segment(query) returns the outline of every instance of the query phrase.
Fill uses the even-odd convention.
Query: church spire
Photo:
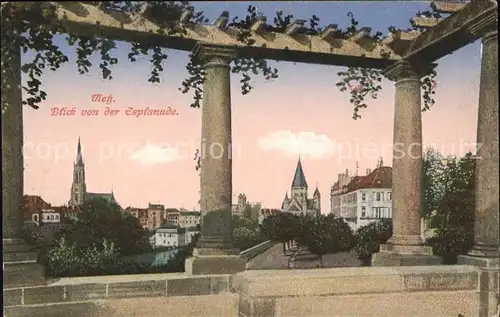
[[[80,137],[78,139],[77,152],[76,163],[79,164],[83,164],[83,159],[81,150],[81,146]]]
[[[292,188],[295,187],[307,187],[307,183],[305,177],[301,163],[300,156],[299,157],[299,158],[295,173],[294,178],[292,184]]]

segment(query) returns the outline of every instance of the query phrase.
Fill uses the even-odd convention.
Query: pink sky
[[[54,205],[66,204],[69,199],[77,139],[81,137],[86,170],[87,190],[91,192],[109,192],[112,187],[118,201],[123,207],[132,206],[145,207],[149,202],[162,203],[169,207],[198,208],[199,175],[194,168],[193,154],[200,141],[201,129],[201,110],[190,108],[191,95],[183,95],[177,90],[185,76],[186,53],[177,53],[168,58],[163,84],[155,85],[147,83],[148,64],[145,60],[134,65],[124,61],[116,70],[113,81],[103,81],[98,73],[79,76],[71,63],[55,73],[44,74],[44,87],[49,97],[38,110],[25,109],[25,193],[39,195]],[[232,76],[233,158],[233,194],[245,193],[251,202],[260,202],[268,208],[280,207],[285,194],[290,188],[299,153],[302,153],[302,162],[311,195],[317,182],[322,196],[322,213],[330,212],[329,193],[330,187],[337,179],[337,175],[347,168],[354,172],[358,160],[360,175],[368,168],[375,168],[378,156],[382,156],[386,165],[392,165],[392,148],[394,95],[393,84],[385,80],[378,100],[368,100],[369,107],[361,111],[362,119],[352,121],[352,106],[348,103],[349,94],[339,92],[335,85],[338,71],[343,68],[280,62],[276,65],[280,70],[280,79],[267,83],[258,77],[254,82],[254,91],[243,97],[239,90],[239,75]],[[444,66],[438,67],[438,82],[435,107],[430,111],[423,113],[423,136],[425,144],[432,144],[444,153],[461,154],[473,150],[476,136],[477,107],[479,76],[479,45],[476,43],[440,61]],[[114,117],[99,116],[95,117],[50,117],[50,108],[56,106],[75,106],[78,114],[84,108],[104,109],[105,105],[93,104],[90,99],[93,93],[112,94],[116,100],[112,107],[123,110],[128,107],[176,108],[180,115],[169,117],[127,117],[121,114]],[[348,155],[347,145],[354,148],[364,146],[375,148],[372,152]],[[464,62],[468,65],[466,71],[461,67]],[[168,72],[171,65],[175,70]]]

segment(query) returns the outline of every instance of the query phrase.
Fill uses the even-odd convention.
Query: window
[[[391,201],[392,199],[392,192],[388,192],[387,195],[388,193],[388,200]]]
[[[33,221],[38,222],[39,220],[39,218],[37,214],[34,214],[33,217]]]
[[[381,196],[381,200],[384,201],[384,194],[382,191]]]
[[[381,209],[383,208],[377,207],[375,209],[374,207],[375,213],[375,218],[380,218],[382,217],[381,213],[382,215],[382,211]]]
[[[366,194],[364,193],[362,193],[362,201],[366,201]]]
[[[379,201],[381,200],[381,194],[382,193],[378,192],[376,194],[376,200]]]
[[[362,207],[361,212],[361,216],[362,218],[366,217],[366,207]]]

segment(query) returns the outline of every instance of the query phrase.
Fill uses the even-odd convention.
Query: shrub
[[[74,276],[97,275],[106,274],[107,269],[117,260],[117,253],[113,243],[106,240],[99,247],[95,245],[79,250],[74,242],[70,244],[62,236],[47,253],[46,260],[48,275],[61,277],[66,276]]]
[[[379,252],[380,248],[380,245],[386,243],[388,239],[392,236],[392,219],[382,219],[375,222],[369,224],[360,228],[356,231],[357,243],[355,249],[358,259],[366,262],[366,261],[370,260],[373,253]]]
[[[304,236],[301,238],[311,253],[319,256],[320,266],[323,267],[322,258],[324,254],[341,252],[350,250],[355,244],[355,237],[349,225],[341,218],[336,218],[332,215],[325,216],[323,215],[311,220],[304,220],[302,229]]]
[[[441,226],[437,228],[436,236],[428,240],[427,243],[432,246],[434,254],[443,257],[443,264],[456,264],[458,255],[466,254],[473,247],[474,241],[473,232],[460,226]]]
[[[259,233],[256,228],[256,230],[252,230],[248,228],[244,227],[238,227],[233,230],[233,243],[235,247],[242,251],[252,247],[262,242],[259,238]]]

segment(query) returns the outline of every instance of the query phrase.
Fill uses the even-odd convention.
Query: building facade
[[[23,217],[25,222],[30,222],[34,223],[38,225],[43,224],[48,224],[50,223],[55,224],[61,222],[62,218],[66,217],[70,218],[72,217],[76,217],[80,210],[78,206],[71,207],[67,206],[53,206],[43,200],[40,196],[32,195],[23,195],[23,205],[22,209]]]
[[[181,209],[179,213],[178,224],[181,228],[188,228],[195,227],[200,224],[201,218],[200,212],[196,211],[189,211],[182,209]]]
[[[381,159],[376,169],[372,171],[368,168],[364,176],[350,176],[347,170],[345,174],[339,174],[337,182],[331,187],[331,208],[330,212],[337,217],[343,218],[350,226],[354,231],[359,228],[379,219],[388,218],[392,218],[392,168],[384,165]]]
[[[262,224],[264,220],[265,219],[270,216],[273,215],[279,214],[281,211],[282,210],[278,209],[262,208],[259,215],[259,221],[258,219],[259,224]]]
[[[113,191],[109,193],[95,193],[87,192],[86,184],[85,179],[85,166],[81,149],[80,137],[77,145],[77,153],[75,162],[73,168],[73,178],[70,197],[68,204],[70,206],[81,206],[86,200],[98,197],[117,204]]]
[[[182,247],[186,245],[186,239],[185,234],[186,230],[177,226],[168,225],[164,225],[157,229],[156,230],[152,240],[153,247],[171,247],[175,248]]]
[[[291,188],[291,196],[288,198],[288,191],[286,194],[281,207],[282,211],[289,212],[295,214],[311,214],[318,217],[321,213],[321,204],[320,206],[321,196],[318,187],[316,187],[312,198],[308,198],[308,186],[302,166],[300,158],[299,158],[292,183]]]
[[[244,211],[251,205],[248,202],[246,195],[242,193],[240,193],[237,198],[237,203],[232,205],[232,213],[235,214],[239,215],[243,215]]]

